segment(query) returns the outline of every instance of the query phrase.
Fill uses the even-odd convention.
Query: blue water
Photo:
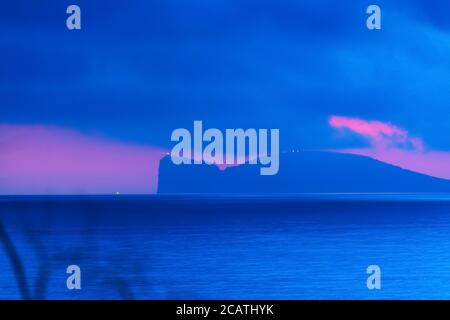
[[[21,299],[26,291],[31,298],[64,299],[338,299],[450,299],[450,197],[444,195],[292,195],[283,197],[227,197],[155,196],[61,197],[0,197],[0,220],[5,232],[0,245],[0,299]],[[72,264],[79,265],[82,271],[82,290],[67,290],[66,285],[66,267]],[[366,286],[366,267],[375,264],[381,267],[381,290],[368,290]],[[24,273],[18,276],[5,249],[5,236],[10,240]],[[18,277],[23,281],[19,287]]]

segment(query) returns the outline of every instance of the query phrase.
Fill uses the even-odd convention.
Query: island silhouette
[[[259,167],[254,165],[243,165],[221,169],[214,165],[203,164],[199,165],[174,165],[169,155],[161,159],[159,169],[158,194],[278,194],[301,193],[395,193],[450,192],[450,180],[432,177],[400,168],[368,157],[330,152],[312,152],[305,151],[299,152],[281,153],[280,158],[280,169],[278,174],[273,176],[260,176]]]

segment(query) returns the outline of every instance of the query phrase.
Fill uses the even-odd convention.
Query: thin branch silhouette
[[[11,262],[16,278],[17,283],[22,297],[23,299],[27,300],[31,299],[31,294],[27,282],[25,271],[23,264],[15,247],[4,226],[1,220],[0,222],[0,241],[3,245],[7,255]]]

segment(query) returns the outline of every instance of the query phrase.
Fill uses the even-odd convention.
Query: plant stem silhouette
[[[0,241],[3,245],[7,255],[11,261],[12,267],[16,276],[17,283],[22,297],[23,299],[28,300],[32,297],[31,296],[27,282],[26,276],[23,264],[15,247],[4,226],[1,220],[0,223]]]

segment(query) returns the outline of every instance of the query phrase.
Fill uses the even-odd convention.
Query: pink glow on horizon
[[[193,164],[197,154],[197,158],[202,159],[203,163],[215,166],[219,168],[222,171],[226,170],[227,168],[236,167],[249,162],[252,160],[254,160],[258,161],[258,156],[256,155],[246,155],[243,157],[239,157],[235,155],[233,163],[226,163],[226,154],[219,154],[213,158],[211,157],[206,156],[205,157],[203,153],[200,154],[193,152],[193,154],[190,158],[188,157],[184,158],[175,156],[175,158],[182,159],[190,160]],[[222,163],[216,163],[214,162],[214,158],[222,159],[221,160]],[[167,154],[170,155],[170,153]]]
[[[409,132],[394,125],[378,121],[369,121],[361,119],[347,117],[331,116],[328,123],[334,128],[340,129],[345,129],[368,139],[370,143],[370,147],[365,148],[347,149],[329,150],[336,152],[354,154],[366,156],[409,170],[432,176],[446,179],[450,179],[450,152],[445,151],[429,150],[420,138],[412,137]]]
[[[57,127],[20,125],[0,125],[0,194],[113,194],[117,192],[127,194],[143,194],[156,193],[157,185],[159,161],[165,154],[164,150],[153,147],[128,144],[98,137],[90,137],[71,130]]]

